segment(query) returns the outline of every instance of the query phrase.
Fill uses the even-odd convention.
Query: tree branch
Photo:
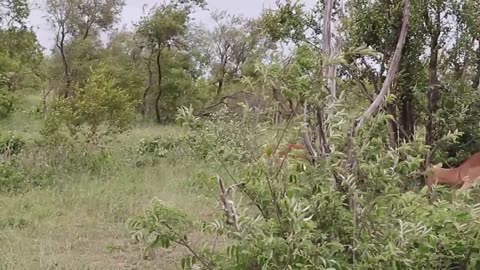
[[[364,123],[366,119],[376,114],[379,110],[388,94],[393,81],[398,71],[403,49],[405,42],[408,30],[408,26],[410,15],[410,0],[404,0],[404,8],[401,31],[399,37],[396,48],[390,68],[388,70],[386,79],[383,84],[381,91],[362,116],[356,119],[353,126],[352,134],[353,136]]]

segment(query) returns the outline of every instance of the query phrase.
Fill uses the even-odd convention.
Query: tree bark
[[[392,147],[396,147],[398,143],[398,130],[399,128],[395,120],[388,120],[388,127],[387,125],[388,132],[388,136],[389,146]],[[393,104],[387,104],[385,110],[389,115],[393,116],[394,119],[397,119],[397,115],[396,108]]]
[[[65,40],[66,36],[65,25],[61,24],[60,27],[56,37],[57,40],[56,45],[60,52],[64,71],[64,78],[65,88],[63,94],[64,99],[65,98],[69,98],[68,97],[70,93],[71,83],[71,79],[70,68],[68,63],[66,54],[65,49]]]
[[[476,73],[473,79],[472,84],[472,88],[476,90],[478,89],[480,82],[480,38],[477,38],[477,40],[479,44],[479,46],[476,51]]]
[[[322,35],[323,43],[322,48],[324,53],[327,58],[331,58],[332,54],[334,53],[332,49],[332,16],[335,0],[326,0],[325,7],[324,19],[323,28],[323,37]],[[323,76],[327,79],[327,88],[329,92],[330,96],[328,102],[328,107],[332,106],[336,99],[336,83],[335,78],[337,66],[329,64],[324,66]]]
[[[436,137],[435,132],[434,114],[438,109],[438,103],[440,96],[438,88],[438,74],[437,76],[438,66],[439,40],[441,29],[441,19],[440,15],[441,12],[439,4],[436,8],[435,19],[435,25],[432,25],[430,17],[428,14],[428,7],[425,9],[424,14],[425,23],[429,32],[431,38],[430,49],[431,52],[429,62],[429,74],[428,97],[428,107],[426,129],[426,144],[431,146],[434,142]]]
[[[362,127],[366,119],[376,114],[382,106],[386,97],[388,94],[391,86],[396,75],[398,71],[403,49],[405,43],[408,30],[408,26],[410,15],[410,0],[404,0],[404,9],[402,22],[402,26],[401,30],[391,65],[388,70],[386,78],[383,84],[380,92],[375,99],[371,104],[367,110],[360,117],[355,120],[352,131],[352,136],[356,136],[355,135],[358,129]]]
[[[414,97],[411,89],[407,88],[404,93],[401,99],[401,111],[400,120],[400,127],[404,132],[399,132],[400,138],[408,142],[412,141],[415,133],[415,116]]]
[[[148,76],[148,84],[145,90],[144,91],[142,101],[142,114],[145,118],[147,104],[146,101],[147,96],[150,91],[152,87],[153,79],[153,73],[151,65],[153,56],[154,54],[154,49],[152,49],[148,58],[147,64]]]
[[[160,101],[162,93],[162,77],[161,58],[162,48],[159,48],[157,53],[156,60],[158,76],[158,91],[157,96],[155,102],[155,109],[157,121],[159,123],[161,123],[161,118],[160,105]]]
[[[226,71],[226,67],[228,60],[228,56],[226,51],[224,56],[223,54],[221,63],[222,67],[220,77],[218,81],[217,92],[217,96],[221,94],[223,87],[225,79]],[[229,47],[227,47],[226,50],[227,52]]]

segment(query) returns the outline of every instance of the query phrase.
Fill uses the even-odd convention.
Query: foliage
[[[218,187],[218,182],[216,177],[212,177],[212,176],[205,172],[200,172],[196,174],[195,174],[189,182],[187,188],[194,194],[200,194],[210,198],[211,197],[216,197],[218,193],[217,191]]]
[[[192,227],[191,223],[183,213],[165,204],[161,201],[157,199],[154,199],[152,206],[144,215],[131,220],[129,225],[134,230],[134,234],[132,236],[135,240],[145,242],[146,246],[146,252],[150,251],[155,248],[160,247],[168,248],[172,243],[180,243],[183,241],[187,241],[187,235]]]
[[[342,192],[332,190],[332,172],[342,172],[341,159],[345,154],[339,151],[335,152],[317,168],[298,166],[294,161],[275,177],[277,171],[265,166],[262,159],[245,166],[236,177],[246,184],[241,190],[251,201],[250,206],[241,205],[240,232],[217,219],[207,226],[212,234],[228,234],[231,241],[227,248],[213,254],[195,249],[195,255],[208,258],[208,263],[218,269],[245,269],[262,266],[268,269],[371,269],[372,265],[382,268],[421,269],[449,268],[464,262],[474,266],[480,241],[470,236],[478,234],[476,223],[480,220],[478,205],[470,204],[468,194],[465,200],[452,202],[447,199],[448,194],[440,195],[430,204],[427,192],[403,192],[415,188],[412,182],[423,161],[422,157],[427,150],[420,137],[396,149],[385,149],[384,142],[371,139],[359,152],[359,167],[362,174],[355,184],[349,176],[343,180],[343,185],[357,196],[361,209],[356,219],[346,203],[346,195]],[[199,193],[211,194],[215,187],[216,180],[202,173],[192,179],[191,187]],[[381,115],[366,129],[374,133],[362,133],[360,140],[366,140],[374,134],[382,134],[386,121]],[[160,230],[164,231],[165,225],[157,223],[150,231]],[[176,220],[168,226],[174,226]],[[221,156],[217,161],[225,159]],[[238,125],[233,123],[223,125]],[[438,192],[444,192],[441,187]]]
[[[0,92],[0,119],[6,118],[8,116],[13,112],[14,108],[14,97],[12,94],[4,92]]]
[[[74,0],[61,1],[55,0],[47,0],[47,9],[50,17],[49,19],[53,26],[61,28],[63,32],[73,35],[75,37],[80,37],[84,39],[91,34],[101,30],[109,30],[117,20],[122,10],[124,4],[124,0],[108,0],[96,1]]]
[[[24,175],[21,174],[16,167],[14,161],[0,161],[0,192],[14,192],[19,190],[23,187],[25,182]]]
[[[187,181],[178,185],[186,202],[197,195],[210,203],[217,196],[220,182],[221,203],[227,220],[213,219],[198,223],[182,210],[156,199],[145,213],[132,218],[129,223],[133,238],[144,246],[146,253],[180,244],[190,254],[181,261],[182,269],[439,269],[476,268],[480,260],[478,188],[452,198],[451,189],[436,187],[431,191],[422,186],[426,157],[432,149],[438,149],[432,159],[452,166],[460,163],[480,147],[478,90],[480,82],[480,31],[478,1],[411,1],[407,38],[401,53],[400,67],[393,82],[387,86],[385,76],[395,53],[407,1],[348,1],[348,13],[340,1],[318,1],[310,11],[302,1],[277,1],[276,9],[267,10],[256,20],[219,11],[211,14],[216,24],[212,30],[192,22],[194,12],[207,4],[202,0],[173,0],[154,6],[131,31],[112,29],[120,16],[125,0],[46,0],[48,18],[55,33],[55,47],[50,56],[43,56],[34,32],[25,25],[30,11],[25,0],[0,0],[0,118],[15,128],[23,119],[34,127],[24,130],[37,144],[26,147],[24,137],[2,132],[0,136],[0,192],[9,194],[50,186],[63,192],[68,184],[57,179],[97,178],[103,180],[120,166],[150,175],[176,163],[188,168]],[[279,163],[274,151],[301,140],[311,155],[308,162],[288,156]],[[179,133],[144,134],[150,118],[156,118],[158,124],[176,121]],[[16,101],[31,99],[31,108],[38,108],[39,89],[45,119],[32,118],[22,110],[15,111]],[[373,115],[357,130],[358,119],[379,95],[381,87],[389,93]],[[113,135],[124,133],[135,124],[142,133],[129,142],[121,135],[118,149],[111,149]],[[208,239],[202,249],[189,241],[189,236],[199,234]],[[0,222],[0,229],[16,229],[17,218]],[[105,211],[120,211],[119,220],[125,221],[127,211],[107,205]],[[41,139],[36,138],[35,124],[42,124]],[[332,29],[331,43],[324,32],[329,24]],[[144,187],[132,186],[133,194],[144,191]],[[141,199],[126,208],[136,210]],[[333,5],[331,18],[327,18],[329,4]],[[105,44],[101,33],[111,34]],[[204,162],[209,168],[194,167]]]
[[[19,0],[2,0],[0,3],[0,119],[5,118],[11,114],[15,106],[16,100],[12,94],[12,92],[24,89],[33,89],[37,90],[40,88],[42,75],[40,71],[40,64],[43,58],[35,33],[30,29],[27,28],[25,24],[30,12],[27,1]]]
[[[163,111],[170,109],[170,112],[175,111],[177,106],[181,106],[177,100],[181,98],[190,96],[192,80],[188,77],[195,76],[192,56],[185,54],[184,51],[186,46],[184,41],[186,36],[191,13],[195,7],[204,7],[204,0],[190,0],[188,1],[174,1],[160,5],[152,10],[150,14],[142,19],[137,27],[137,32],[144,48],[149,51],[149,59],[146,64],[149,75],[148,85],[144,93],[143,107],[147,107],[146,100],[149,91],[153,88],[156,92],[154,101],[155,115],[157,121],[162,122],[166,117],[162,115]],[[153,70],[156,70],[156,86],[153,85]],[[169,107],[172,105],[176,106],[173,110]],[[155,55],[155,61],[151,60]]]
[[[248,162],[254,160],[257,155],[260,144],[256,137],[262,133],[262,124],[255,121],[256,116],[249,111],[244,118],[240,120],[229,114],[224,110],[216,113],[211,121],[203,121],[196,124],[188,141],[190,146],[198,157],[208,160],[220,160],[227,163],[234,163],[238,161],[243,162]]]
[[[20,137],[12,133],[0,133],[0,155],[4,155],[9,156],[15,155],[21,152],[23,149],[25,145],[25,141]]]
[[[199,128],[200,126],[200,118],[195,116],[194,113],[192,106],[188,107],[180,107],[177,112],[176,121],[178,124],[191,128]]]
[[[0,3],[0,26],[4,26],[8,28],[22,26],[25,24],[25,20],[28,18],[30,11],[27,1],[23,0],[2,0]]]
[[[83,133],[87,141],[95,142],[105,136],[125,131],[133,121],[135,116],[134,111],[136,101],[131,97],[122,89],[115,87],[115,81],[102,67],[93,74],[84,87],[80,88],[77,95],[57,102],[50,112],[44,126],[43,133],[47,136],[57,133],[63,125],[67,127],[71,135],[80,135],[77,133]]]

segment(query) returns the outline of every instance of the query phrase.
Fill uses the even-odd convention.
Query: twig
[[[264,219],[267,219],[268,217],[267,213],[264,210],[261,205],[257,202],[256,201],[253,195],[248,192],[247,190],[242,188],[241,190],[254,204],[260,212]],[[216,155],[217,159],[221,164],[222,167],[230,178],[232,179],[234,183],[238,184],[239,183],[230,171],[225,163],[214,149],[212,147],[212,152]]]

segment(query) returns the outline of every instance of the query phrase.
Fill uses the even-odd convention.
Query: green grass
[[[149,206],[152,199],[156,197],[184,211],[195,219],[205,219],[213,214],[215,210],[215,201],[193,194],[186,186],[196,172],[209,170],[208,165],[201,161],[196,162],[163,160],[154,166],[136,167],[130,149],[142,138],[149,138],[162,134],[181,134],[182,130],[175,127],[162,127],[151,125],[141,125],[120,136],[108,145],[112,157],[107,169],[98,174],[80,168],[74,172],[57,169],[51,177],[55,185],[38,188],[19,194],[0,194],[0,269],[175,269],[179,258],[185,254],[185,250],[178,248],[171,250],[157,252],[153,259],[143,259],[141,245],[133,243],[130,239],[127,223],[128,219],[143,212]],[[38,131],[41,127],[41,118],[20,110],[10,118],[1,122],[2,131],[10,130],[30,139],[39,137]],[[196,245],[202,243],[207,238],[199,233],[193,236]]]

